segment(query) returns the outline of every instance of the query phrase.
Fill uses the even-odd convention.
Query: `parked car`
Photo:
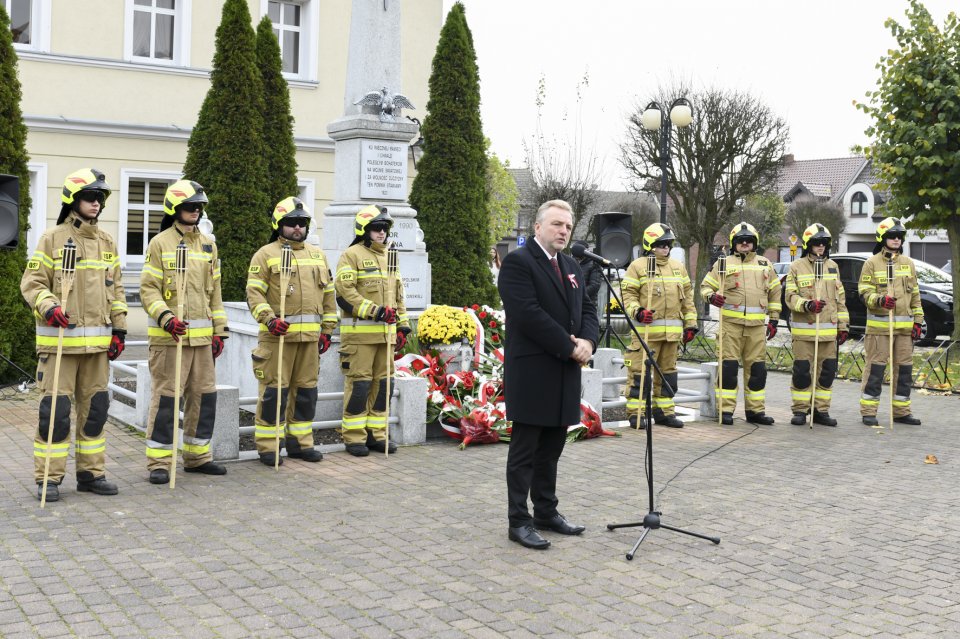
[[[920,344],[933,344],[938,336],[952,334],[954,326],[952,276],[926,262],[914,260],[916,267],[922,306],[925,318],[921,331]],[[829,255],[838,265],[840,278],[845,290],[847,308],[850,315],[850,332],[854,334],[863,333],[866,325],[866,308],[858,293],[858,283],[864,262],[871,257],[871,253],[840,253]],[[790,311],[785,302],[785,278],[781,277],[783,308],[781,318],[789,324]]]
[[[947,263],[940,269],[942,270],[952,277],[952,260],[948,260]]]

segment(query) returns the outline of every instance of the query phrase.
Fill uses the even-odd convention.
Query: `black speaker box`
[[[7,175],[0,175],[0,249],[14,250],[18,246],[19,228],[19,177]]]
[[[603,212],[595,215],[593,219],[596,241],[596,253],[609,260],[618,268],[624,268],[631,262],[633,242],[632,233],[632,217],[629,213],[613,212]]]

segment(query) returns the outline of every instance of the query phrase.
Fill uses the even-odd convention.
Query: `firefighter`
[[[355,217],[355,238],[338,262],[335,284],[337,303],[342,310],[340,359],[344,378],[344,398],[342,433],[347,452],[355,456],[367,456],[371,450],[385,452],[387,420],[386,405],[387,365],[393,375],[393,361],[387,361],[389,353],[403,348],[410,330],[405,307],[402,280],[398,271],[395,278],[394,307],[387,306],[386,288],[388,283],[386,242],[393,221],[385,207],[370,205],[360,210]],[[396,341],[393,349],[387,346],[389,324],[396,324]],[[389,452],[394,453],[397,448],[391,441]]]
[[[93,168],[85,168],[66,176],[61,195],[62,207],[55,227],[43,233],[22,277],[20,288],[24,298],[36,317],[37,380],[43,395],[39,408],[39,427],[34,439],[35,478],[38,485],[37,498],[41,498],[44,470],[48,454],[50,459],[46,502],[59,500],[59,486],[65,474],[69,447],[71,401],[76,411],[76,463],[77,491],[116,496],[119,488],[105,477],[105,426],[109,403],[109,360],[115,360],[124,350],[127,309],[115,241],[98,226],[98,218],[111,192],[103,173]],[[76,247],[76,267],[74,283],[67,300],[61,299],[62,250],[69,238]],[[60,327],[64,333],[51,449],[46,450],[52,402],[52,388]]]
[[[867,309],[865,345],[865,371],[862,384],[860,406],[863,424],[871,426],[878,426],[877,415],[884,373],[890,353],[889,330],[892,309],[893,331],[893,356],[891,376],[894,422],[920,426],[921,421],[911,414],[912,357],[913,342],[919,339],[924,319],[914,260],[902,254],[906,229],[899,218],[888,217],[877,225],[873,256],[864,263],[858,284],[858,292]],[[894,280],[888,281],[888,261],[892,263]]]
[[[667,386],[676,390],[678,379],[676,364],[679,344],[690,342],[698,332],[691,282],[685,266],[680,262],[669,257],[675,238],[671,228],[665,224],[655,223],[644,229],[642,240],[643,256],[655,255],[656,271],[653,279],[648,281],[647,266],[648,257],[641,257],[631,263],[622,282],[623,300],[627,313],[638,321],[641,334],[649,328],[648,346],[654,353],[656,362],[663,374],[662,382],[657,384],[658,376],[653,372],[652,414],[655,424],[681,429],[683,422],[675,416],[675,405]],[[646,428],[645,405],[640,368],[646,356],[635,335],[625,360],[632,381],[627,404],[628,418],[631,425]],[[648,298],[652,300],[649,308],[645,308]]]
[[[723,425],[732,425],[737,398],[738,367],[742,365],[743,371],[746,421],[769,426],[775,420],[764,412],[765,389],[767,373],[765,363],[765,342],[776,335],[781,305],[780,283],[771,263],[759,254],[759,235],[753,226],[744,221],[734,225],[730,233],[730,255],[726,259],[726,275],[724,281],[724,294],[720,296],[719,259],[701,283],[701,296],[719,309],[723,319],[722,326],[723,351],[721,355],[723,388],[718,388],[718,399]]]
[[[314,448],[312,424],[316,406],[319,357],[328,350],[337,319],[333,280],[324,253],[319,247],[303,244],[310,226],[310,213],[299,198],[288,197],[277,204],[272,215],[273,234],[270,243],[260,248],[250,262],[246,287],[247,303],[260,328],[258,346],[252,353],[254,374],[259,384],[258,404],[255,419],[255,440],[261,463],[272,467],[276,463],[277,358],[280,337],[284,336],[283,366],[280,399],[280,437],[284,439],[288,456],[310,462],[320,462],[324,455]],[[292,249],[290,279],[285,291],[280,290],[281,252],[286,244]],[[281,292],[286,296],[283,320],[279,317]]]
[[[182,340],[182,362],[180,372],[181,395],[184,399],[183,436],[183,458],[185,472],[212,475],[226,475],[225,466],[213,462],[210,447],[216,413],[216,386],[214,361],[222,352],[227,334],[226,315],[222,303],[220,281],[220,263],[214,240],[198,231],[197,225],[208,199],[201,184],[188,180],[181,180],[169,185],[164,197],[164,216],[161,221],[161,231],[149,243],[141,276],[140,292],[142,304],[148,315],[149,365],[152,382],[152,392],[146,437],[146,455],[150,483],[168,484],[171,460],[175,461],[173,436],[174,395],[176,344]],[[177,317],[176,249],[182,240],[187,247],[185,295],[183,301],[184,317]]]
[[[791,326],[794,360],[791,383],[792,413],[791,425],[802,425],[806,423],[812,398],[814,402],[813,423],[834,427],[838,421],[829,415],[833,382],[836,376],[838,347],[847,340],[849,316],[846,308],[844,288],[839,278],[838,265],[828,257],[831,246],[831,234],[823,224],[815,223],[804,230],[801,240],[801,259],[793,262],[786,277],[785,292],[786,302],[792,313]],[[821,281],[818,286],[816,280],[817,260],[822,260]],[[813,364],[815,341],[818,360]]]

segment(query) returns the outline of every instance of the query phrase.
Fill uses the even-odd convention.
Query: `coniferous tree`
[[[496,306],[498,297],[487,267],[489,253],[486,196],[486,159],[480,113],[479,76],[472,36],[467,24],[463,5],[458,2],[451,8],[441,32],[429,82],[430,98],[427,106],[428,114],[423,122],[424,152],[411,192],[410,201],[416,209],[432,264],[432,302],[439,304],[460,305],[478,303]]]
[[[188,153],[184,168],[185,178],[199,182],[207,190],[209,215],[213,223],[221,258],[222,290],[224,300],[244,300],[247,265],[254,252],[267,241],[270,231],[269,215],[272,205],[268,199],[269,183],[264,159],[263,128],[264,103],[261,78],[257,66],[256,38],[246,0],[225,0],[221,21],[217,30],[211,84],[188,144]]]
[[[296,150],[293,134],[293,119],[290,110],[289,88],[282,74],[282,64],[280,48],[269,17],[265,15],[257,27],[257,63],[263,82],[264,110],[264,125],[263,136],[268,200],[271,206],[285,198],[298,194]],[[313,209],[313,203],[307,203],[309,209]]]
[[[0,251],[0,300],[4,301],[2,327],[0,331],[0,352],[25,371],[33,371],[36,365],[33,334],[35,326],[31,312],[22,300],[19,284],[26,263],[28,216],[31,205],[29,190],[28,156],[26,150],[27,129],[23,121],[21,109],[21,87],[17,72],[17,57],[13,48],[10,21],[4,7],[0,3],[0,115],[0,173],[19,177],[19,242],[15,251]],[[16,381],[21,375],[17,370],[0,360],[0,383]]]

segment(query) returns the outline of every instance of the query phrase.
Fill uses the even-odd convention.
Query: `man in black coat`
[[[582,271],[574,259],[562,253],[573,231],[573,217],[570,205],[561,199],[542,204],[537,213],[534,236],[522,247],[506,256],[501,267],[498,285],[506,316],[506,330],[504,381],[507,415],[513,424],[506,471],[508,498],[509,538],[528,548],[545,549],[551,544],[536,529],[549,530],[568,535],[579,535],[585,528],[568,522],[557,510],[556,484],[557,464],[566,440],[567,427],[580,422],[581,367],[591,359],[598,337],[598,318],[596,306],[586,297]],[[533,518],[527,508],[528,494],[533,504]]]

